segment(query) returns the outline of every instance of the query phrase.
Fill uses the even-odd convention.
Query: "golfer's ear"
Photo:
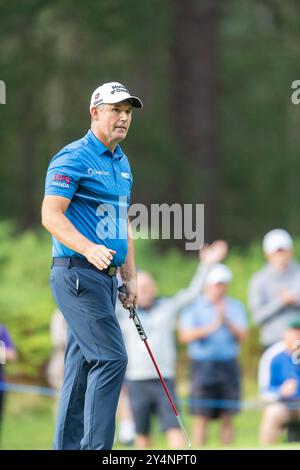
[[[101,105],[97,107],[92,107],[90,111],[91,117],[92,120],[97,121],[99,120],[99,116],[102,110],[104,105]]]
[[[96,107],[92,107],[90,111],[92,121],[93,120],[97,120],[97,118],[98,114],[97,109]]]

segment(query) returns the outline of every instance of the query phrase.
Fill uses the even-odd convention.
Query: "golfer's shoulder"
[[[89,151],[89,141],[84,137],[68,144],[59,150],[52,158],[50,162],[50,165],[55,162],[55,165],[60,164],[67,164],[71,163],[73,165],[80,165],[83,156],[88,155]]]
[[[79,155],[89,154],[91,145],[90,143],[86,136],[85,136],[68,144],[59,151],[57,155],[61,155],[62,156],[64,155],[70,158],[74,157],[74,159]]]

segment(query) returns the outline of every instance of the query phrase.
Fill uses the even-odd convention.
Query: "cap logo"
[[[121,92],[129,94],[128,90],[122,85],[114,85],[113,84],[111,93],[112,95],[116,92]]]
[[[93,102],[95,103],[92,105],[96,107],[103,102],[103,99],[99,99]]]
[[[98,98],[100,93],[97,93],[94,98],[96,101]]]

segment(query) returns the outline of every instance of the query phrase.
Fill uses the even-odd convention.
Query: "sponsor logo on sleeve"
[[[57,173],[53,175],[52,185],[63,188],[67,189],[70,188],[71,178],[71,177]]]

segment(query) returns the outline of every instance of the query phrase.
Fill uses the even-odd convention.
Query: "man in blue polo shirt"
[[[132,176],[127,158],[118,144],[126,137],[131,121],[133,107],[142,108],[141,99],[131,95],[124,86],[115,81],[98,87],[92,95],[90,104],[91,128],[83,138],[66,146],[53,157],[47,170],[45,193],[42,209],[42,224],[53,235],[53,260],[50,277],[50,284],[53,296],[68,325],[68,334],[65,361],[65,374],[55,438],[54,449],[112,449],[114,437],[116,409],[127,363],[127,357],[121,332],[115,313],[115,305],[117,290],[116,270],[119,266],[121,275],[127,287],[127,296],[122,295],[121,300],[125,308],[136,304],[136,276],[132,237],[127,219],[127,213],[132,185]]]
[[[247,320],[243,305],[238,301],[226,295],[229,284],[232,279],[232,273],[228,267],[222,264],[217,264],[212,267],[205,280],[203,295],[198,298],[196,302],[184,311],[181,319],[180,330],[180,339],[183,343],[188,345],[188,355],[191,361],[191,411],[193,415],[193,440],[195,445],[201,446],[205,444],[209,420],[219,417],[221,422],[220,431],[220,438],[223,445],[230,444],[234,437],[234,429],[232,415],[238,412],[240,395],[240,372],[237,360],[240,348],[240,342],[247,337]]]

